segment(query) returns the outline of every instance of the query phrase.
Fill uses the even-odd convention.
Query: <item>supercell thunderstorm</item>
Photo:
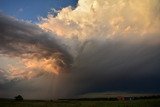
[[[57,80],[55,93],[63,92],[63,95],[54,95],[57,96],[64,96],[86,92],[92,87],[92,91],[99,90],[103,91],[101,87],[108,89],[121,90],[121,87],[127,87],[127,89],[133,89],[133,87],[125,85],[127,80],[131,84],[138,81],[148,78],[149,83],[154,83],[156,88],[158,85],[153,80],[158,78],[160,67],[159,68],[160,40],[160,0],[79,0],[76,8],[66,7],[59,11],[56,16],[49,14],[47,18],[41,18],[39,23],[36,25],[30,24],[32,23],[17,20],[14,18],[1,14],[0,17],[0,57],[12,58],[18,61],[19,66],[9,64],[8,69],[0,69],[1,77],[0,83],[6,80],[19,79],[30,79],[44,75],[46,73],[59,74],[61,75]],[[68,88],[64,91],[61,90],[66,86],[63,84],[68,84]],[[144,85],[144,87],[150,88],[152,86]],[[142,81],[137,85],[138,86],[144,82]],[[65,72],[69,72],[66,75]]]

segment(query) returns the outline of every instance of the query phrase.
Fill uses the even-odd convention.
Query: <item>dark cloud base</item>
[[[94,42],[91,42],[87,45],[86,45],[82,53],[79,57],[75,62],[75,66],[73,68],[72,74],[69,74],[65,75],[63,79],[61,79],[62,83],[68,84],[69,87],[73,87],[68,89],[69,93],[71,93],[67,96],[70,96],[70,94],[77,94],[77,95],[86,93],[95,92],[115,91],[134,92],[160,92],[160,88],[159,84],[160,80],[160,65],[159,67],[160,61],[160,56],[159,58],[160,52],[160,48],[159,44],[153,45],[147,45],[144,43],[133,44],[127,43],[116,43],[98,44]],[[60,85],[59,87],[64,87]]]

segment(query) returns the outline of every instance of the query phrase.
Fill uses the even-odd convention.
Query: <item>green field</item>
[[[149,99],[147,100],[140,100],[124,101],[78,101],[74,100],[64,101],[51,101],[53,102],[47,101],[14,101],[12,100],[0,101],[0,107],[160,107],[160,99]]]

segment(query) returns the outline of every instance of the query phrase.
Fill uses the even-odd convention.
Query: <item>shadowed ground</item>
[[[0,107],[160,107],[160,99],[142,99],[144,100],[140,100],[124,101],[82,101],[70,100],[58,101],[60,100],[56,101],[22,101],[6,100],[1,100],[0,103]]]

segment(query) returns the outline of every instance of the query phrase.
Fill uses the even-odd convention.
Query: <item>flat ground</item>
[[[160,99],[147,99],[145,100],[140,100],[124,101],[77,101],[73,100],[65,101],[51,101],[53,102],[49,101],[21,101],[5,100],[0,100],[0,107],[160,107]]]

